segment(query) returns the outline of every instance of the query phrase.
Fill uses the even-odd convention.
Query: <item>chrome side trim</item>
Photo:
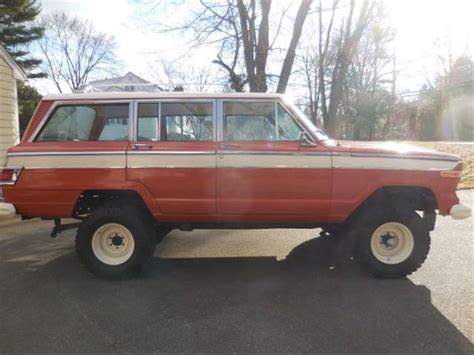
[[[458,162],[459,160],[460,159],[452,158],[441,158],[443,157],[438,158],[433,156],[419,155],[412,155],[408,156],[404,155],[380,154],[362,153],[361,153],[354,153],[347,156],[354,157],[382,158],[397,159],[405,159],[426,160],[441,161]]]
[[[127,155],[216,155],[215,151],[129,151],[128,150]]]
[[[331,152],[310,152],[292,151],[286,152],[288,151],[237,151],[219,150],[216,154],[223,155],[266,155],[289,156],[331,156]]]
[[[126,155],[125,151],[85,151],[87,152],[81,151],[75,151],[73,152],[18,152],[8,153],[6,157],[21,157],[26,156],[24,157],[33,156],[85,156],[108,155]]]
[[[119,169],[126,169],[126,167],[124,166],[117,166],[97,167],[92,166],[72,167],[68,167],[48,166],[28,166],[30,167],[25,167],[24,170],[78,170],[91,169],[98,170]]]

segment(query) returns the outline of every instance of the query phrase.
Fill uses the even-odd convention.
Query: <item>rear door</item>
[[[208,215],[216,213],[216,185],[215,100],[184,100],[144,101],[135,102],[136,120],[135,140],[131,143],[127,153],[127,179],[141,182],[148,188],[155,198],[162,213],[169,214],[193,214]]]

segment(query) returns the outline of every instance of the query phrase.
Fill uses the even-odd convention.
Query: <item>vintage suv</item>
[[[2,168],[1,179],[5,201],[0,204],[0,215],[20,214],[24,219],[35,217],[55,220],[52,236],[65,229],[77,227],[76,248],[82,262],[95,274],[112,278],[122,277],[138,269],[150,258],[159,239],[171,229],[191,230],[198,228],[323,228],[322,236],[341,237],[351,236],[358,260],[367,271],[378,277],[403,277],[417,270],[427,257],[430,245],[430,231],[434,229],[436,213],[458,219],[470,217],[471,209],[460,204],[455,193],[463,164],[457,156],[397,145],[337,141],[330,139],[310,122],[299,110],[280,95],[270,94],[105,93],[46,96],[39,105],[20,144],[8,150],[7,166]],[[61,218],[75,218],[81,223],[61,224]]]

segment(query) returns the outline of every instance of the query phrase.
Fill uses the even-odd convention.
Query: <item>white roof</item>
[[[12,69],[14,78],[18,80],[25,80],[26,76],[19,66],[16,63],[6,50],[1,45],[0,47],[0,55],[7,63]]]
[[[223,99],[227,98],[240,99],[276,99],[284,96],[280,94],[270,93],[198,93],[176,92],[107,92],[98,92],[94,93],[79,93],[67,94],[47,95],[43,97],[43,100],[52,100],[56,101],[71,100],[94,100],[135,99],[217,99]]]

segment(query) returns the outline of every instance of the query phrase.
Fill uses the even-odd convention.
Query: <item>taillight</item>
[[[23,167],[13,166],[9,166],[5,167],[1,167],[0,170],[0,185],[14,185],[16,182],[21,172],[22,168]]]

